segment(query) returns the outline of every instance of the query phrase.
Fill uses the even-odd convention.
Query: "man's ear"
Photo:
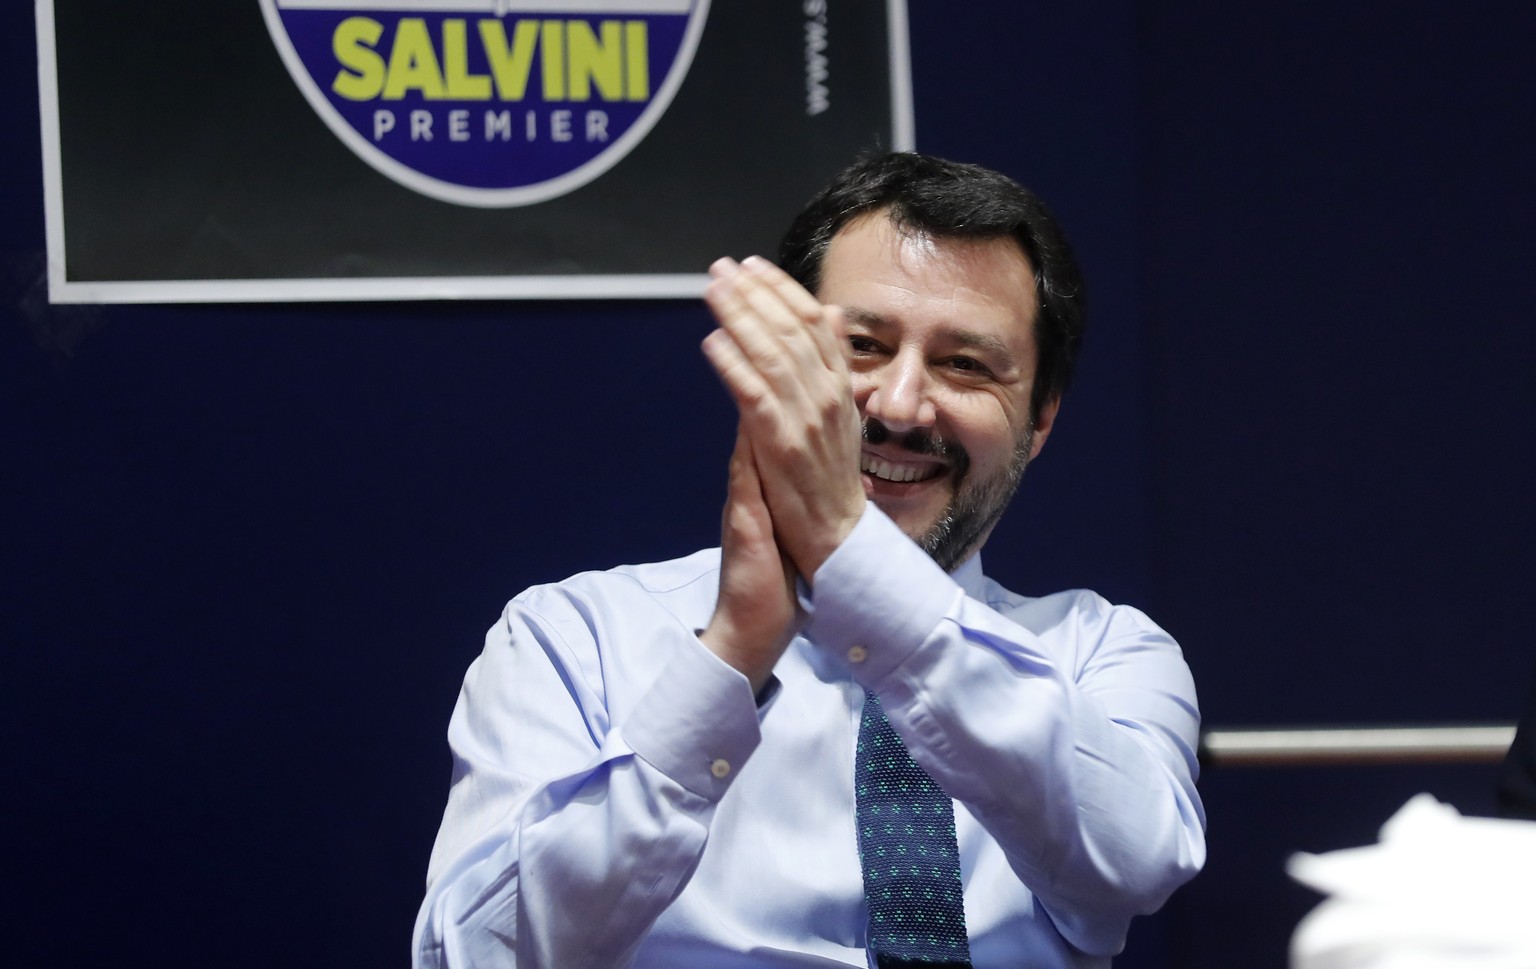
[[[1029,457],[1032,461],[1040,453],[1054,425],[1059,409],[1061,401],[1060,394],[1050,398],[1042,404],[1034,419],[1034,425],[1033,438]]]

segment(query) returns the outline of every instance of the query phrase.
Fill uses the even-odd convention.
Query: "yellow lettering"
[[[566,100],[565,84],[566,74],[564,67],[565,52],[564,33],[564,21],[547,20],[542,23],[541,52],[544,101],[549,102]]]
[[[645,21],[630,21],[625,24],[625,58],[627,77],[626,96],[629,101],[646,101],[650,96],[649,81],[647,25]]]
[[[538,21],[520,20],[516,23],[510,51],[505,30],[501,20],[482,19],[479,23],[480,33],[492,72],[498,96],[502,101],[522,101],[525,95],[539,30]]]
[[[445,96],[444,81],[426,24],[422,18],[404,18],[399,21],[389,61],[387,79],[384,85],[382,97],[387,100],[399,100],[410,90],[420,90],[426,99],[441,99]]]
[[[333,53],[343,69],[338,72],[332,84],[332,90],[341,97],[356,101],[370,100],[377,97],[385,81],[385,67],[383,58],[373,49],[382,35],[383,27],[378,21],[362,17],[350,17],[340,23],[333,36]]]
[[[493,98],[513,102],[525,100],[537,56],[544,101],[645,101],[651,97],[647,22],[640,20],[514,20],[510,34],[503,18],[480,18],[475,24],[490,73],[472,72],[468,19],[445,18],[439,48],[423,17],[400,18],[388,54],[378,48],[387,28],[377,20],[361,16],[344,19],[333,34],[332,47],[339,69],[332,83],[333,93],[350,100],[401,100],[416,92],[426,100],[487,101]]]
[[[591,99],[591,89],[594,83],[604,100],[617,101],[623,97],[623,50],[621,39],[622,24],[617,21],[604,21],[600,23],[601,41],[594,33],[590,24],[581,19],[568,22],[567,31],[569,78],[569,100],[574,101],[587,101]]]
[[[451,18],[444,21],[443,58],[447,98],[461,100],[489,100],[491,91],[491,80],[489,76],[468,73],[467,26],[463,19]]]

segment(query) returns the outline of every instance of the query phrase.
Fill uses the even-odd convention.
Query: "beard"
[[[952,465],[953,489],[950,501],[938,519],[920,534],[910,536],[945,572],[951,572],[975,551],[1001,518],[1017,489],[1029,460],[1034,430],[1033,421],[1028,421],[1020,435],[1007,465],[989,478],[971,480],[971,463],[968,453],[961,444],[945,441],[926,428],[913,428],[895,443],[914,454],[939,457],[948,460]],[[877,419],[865,417],[862,428],[864,441],[878,445],[892,439],[892,433]]]

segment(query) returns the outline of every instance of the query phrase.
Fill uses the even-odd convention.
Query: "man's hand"
[[[823,306],[788,275],[758,256],[739,264],[724,258],[711,266],[712,281],[704,295],[721,327],[704,340],[703,350],[738,405],[742,433],[749,439],[774,535],[802,577],[810,583],[817,569],[848,535],[861,517],[866,500],[859,476],[860,426],[844,353],[841,309]]]
[[[772,521],[763,498],[749,438],[739,430],[730,466],[728,496],[722,519],[722,557],[719,596],[711,621],[700,637],[708,648],[748,677],[755,695],[760,692],[796,630],[796,603],[793,570],[775,543]]]

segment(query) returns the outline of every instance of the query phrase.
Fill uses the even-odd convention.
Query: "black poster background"
[[[355,286],[356,281],[395,278],[698,274],[718,255],[771,251],[788,213],[862,149],[899,146],[892,91],[910,105],[904,71],[892,72],[892,43],[905,61],[906,37],[892,37],[886,4],[827,4],[830,108],[813,116],[806,113],[806,14],[800,3],[713,3],[692,67],[670,107],[645,139],[608,172],[569,194],[528,206],[483,209],[434,200],[397,184],[354,155],[317,116],[287,72],[255,2],[232,4],[163,0],[152,5],[52,0],[55,26],[64,267],[54,266],[54,300],[224,298],[217,287],[136,287],[130,297],[78,283],[339,280],[344,291],[299,293],[313,296],[444,295]],[[245,286],[239,298],[293,298],[294,289]],[[483,295],[553,295],[536,289],[515,288]],[[639,290],[610,289],[593,295],[656,295]]]

